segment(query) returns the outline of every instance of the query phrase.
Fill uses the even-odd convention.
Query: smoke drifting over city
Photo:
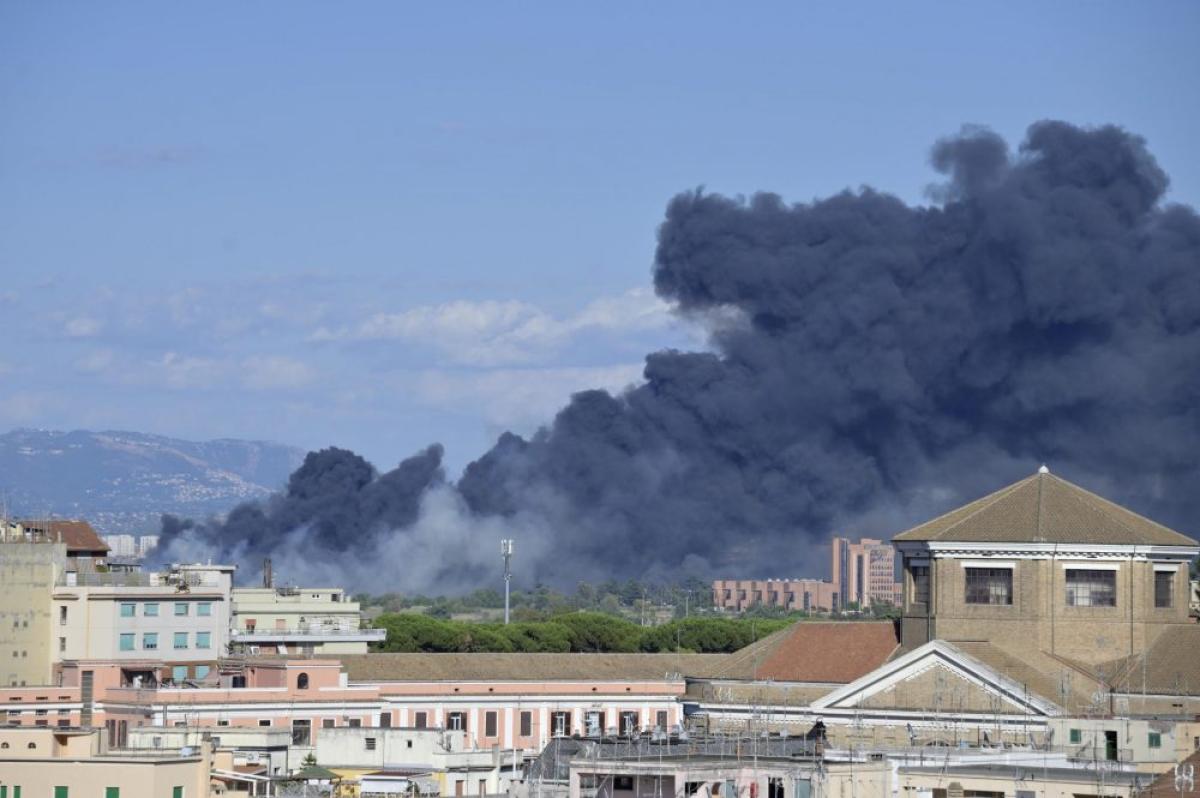
[[[332,449],[310,454],[282,494],[265,503],[242,505],[222,521],[164,520],[161,559],[229,559],[253,575],[268,555],[286,578],[380,590],[443,592],[477,587],[498,569],[498,540],[516,538],[519,581],[569,585],[580,579],[696,575],[779,576],[824,572],[824,543],[831,533],[886,535],[1030,473],[1040,464],[1193,535],[1200,506],[1195,446],[1200,428],[1200,221],[1194,209],[1161,203],[1169,181],[1139,138],[1114,127],[1083,129],[1059,122],[1040,122],[1015,151],[991,131],[971,128],[933,145],[931,163],[946,179],[930,189],[931,205],[915,206],[868,188],[798,205],[764,192],[742,200],[692,190],[671,200],[660,230],[652,277],[658,294],[710,334],[711,352],[662,351],[647,355],[643,383],[621,394],[583,391],[529,441],[507,433],[453,484],[445,478],[436,444],[381,475],[352,452]]]

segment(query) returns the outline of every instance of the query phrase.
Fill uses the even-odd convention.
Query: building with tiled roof
[[[1188,565],[1200,551],[1196,541],[1042,470],[1031,476],[896,536],[893,541],[902,563],[904,589],[899,635],[887,634],[882,624],[800,624],[732,655],[722,677],[695,681],[688,690],[693,716],[705,718],[710,728],[743,729],[749,724],[798,733],[820,721],[838,743],[866,747],[984,744],[1052,746],[1073,756],[1119,760],[1161,770],[1200,737],[1200,629],[1188,611]]]

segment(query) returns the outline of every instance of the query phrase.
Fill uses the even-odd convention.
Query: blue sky
[[[0,426],[132,429],[192,438],[261,437],[308,447],[347,445],[385,467],[432,441],[443,441],[454,470],[480,454],[504,428],[530,433],[576,390],[594,386],[616,389],[638,379],[642,354],[660,347],[703,347],[700,333],[676,321],[649,289],[655,229],[672,194],[698,186],[733,195],[769,189],[797,202],[868,184],[920,203],[935,178],[926,158],[931,142],[967,123],[989,125],[1016,144],[1027,124],[1048,116],[1082,124],[1118,123],[1144,136],[1173,181],[1170,199],[1195,205],[1200,197],[1200,107],[1195,100],[1200,64],[1200,5],[1189,2],[1112,3],[592,4],[62,3],[8,2],[0,6]]]

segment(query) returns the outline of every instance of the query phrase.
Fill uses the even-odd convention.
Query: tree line
[[[413,613],[385,613],[375,619],[373,626],[387,630],[386,640],[374,646],[374,650],[385,652],[522,652],[528,653],[571,652],[609,653],[656,652],[726,653],[736,651],[794,622],[797,618],[718,618],[712,617],[679,619],[656,626],[643,626],[613,615],[594,612],[570,612],[557,615],[547,620],[515,622],[510,624],[454,621]]]

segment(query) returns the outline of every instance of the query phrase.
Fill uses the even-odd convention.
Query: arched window
[[[0,743],[0,749],[8,749],[10,746],[8,742],[2,742],[4,743]]]
[[[297,682],[297,689],[307,689],[309,686],[309,679],[308,674],[303,672],[298,675]]]
[[[31,742],[27,745],[28,749],[36,749],[36,743],[32,742]]]

